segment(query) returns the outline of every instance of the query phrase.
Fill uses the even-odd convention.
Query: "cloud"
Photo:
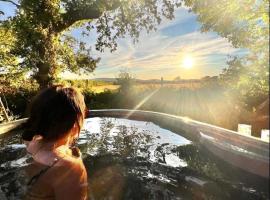
[[[218,75],[226,65],[227,55],[232,54],[237,54],[241,52],[241,50],[233,48],[231,44],[225,39],[212,32],[206,33],[200,33],[199,30],[200,25],[196,21],[196,14],[188,13],[186,9],[178,9],[176,13],[176,17],[173,21],[165,20],[163,21],[156,32],[152,32],[149,34],[142,32],[138,44],[133,44],[131,38],[119,39],[118,51],[111,53],[108,51],[101,53],[95,52],[102,58],[95,73],[95,77],[114,77],[122,67],[127,68],[139,78],[159,78],[162,76],[169,79],[178,74],[183,78],[199,78],[208,75]],[[180,66],[185,55],[191,55],[194,59],[195,63],[194,68],[188,71]]]
[[[232,47],[226,39],[219,37],[214,34],[203,34],[197,31],[173,37],[169,36],[165,36],[160,32],[153,33],[149,35],[142,36],[139,43],[135,45],[126,41],[126,43],[130,45],[121,46],[120,44],[118,51],[112,54],[108,52],[101,56],[102,60],[96,72],[96,76],[109,76],[112,72],[117,73],[117,70],[122,67],[126,67],[135,72],[137,77],[142,78],[156,78],[163,76],[170,78],[173,73],[168,73],[171,71],[181,73],[188,78],[199,78],[205,75],[213,74],[213,70],[217,75],[225,65],[228,54],[237,53],[239,50]],[[187,54],[192,55],[195,61],[195,65],[192,71],[187,72],[181,68],[181,59]],[[210,73],[209,70],[209,66],[213,67]],[[150,71],[154,71],[154,73],[149,74]]]

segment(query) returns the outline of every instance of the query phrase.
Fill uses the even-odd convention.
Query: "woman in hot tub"
[[[25,131],[22,136],[27,146],[27,151],[32,155],[33,163],[26,168],[26,172],[29,179],[27,185],[27,191],[24,199],[39,199],[46,200],[50,199],[63,200],[82,200],[87,199],[87,174],[78,149],[73,145],[79,136],[80,131],[84,121],[86,108],[83,96],[80,92],[73,88],[60,85],[55,85],[44,90],[33,99],[30,111],[30,116],[25,125]]]

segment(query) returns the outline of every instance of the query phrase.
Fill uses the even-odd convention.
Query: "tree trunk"
[[[51,85],[52,85],[54,80],[55,80],[57,73],[57,52],[56,45],[57,47],[58,38],[57,34],[48,34],[48,36],[43,39],[43,45],[40,45],[39,52],[39,56],[40,60],[37,64],[37,68],[38,70],[34,77],[38,83],[40,88],[41,89],[46,88]]]
[[[38,71],[35,75],[34,77],[38,83],[40,88],[41,89],[45,88],[52,84],[52,81],[50,75],[49,77],[50,63],[39,62],[37,65]]]

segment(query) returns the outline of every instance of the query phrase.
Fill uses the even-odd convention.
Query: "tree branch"
[[[81,4],[77,1],[70,3],[66,5],[66,12],[62,14],[61,19],[61,20],[56,27],[56,30],[61,32],[75,23],[79,21],[84,20],[96,19],[100,17],[106,11],[108,11],[116,9],[121,5],[120,0],[110,0],[112,1],[104,0],[96,0],[95,2],[87,5],[88,4]]]

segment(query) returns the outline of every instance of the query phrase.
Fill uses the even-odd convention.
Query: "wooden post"
[[[3,110],[5,120],[8,121],[10,121],[7,113],[5,108],[1,99],[1,96],[0,99],[0,106],[1,110]]]

